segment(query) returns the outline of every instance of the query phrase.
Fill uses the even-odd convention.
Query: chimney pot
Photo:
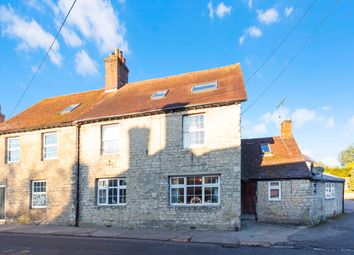
[[[281,137],[284,138],[291,138],[293,137],[292,130],[292,121],[290,120],[284,120],[281,124]]]
[[[126,61],[123,57],[123,52],[116,48],[114,52],[109,56],[104,59],[105,65],[105,91],[108,92],[114,91],[125,85],[128,81],[128,75],[129,71],[126,65]]]

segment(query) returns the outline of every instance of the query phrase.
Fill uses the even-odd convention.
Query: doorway
[[[0,186],[0,220],[5,220],[5,188],[4,186]]]
[[[247,218],[250,216],[255,219],[256,215],[256,202],[257,196],[256,198],[257,188],[257,182],[242,182],[241,187],[241,208],[242,216]]]

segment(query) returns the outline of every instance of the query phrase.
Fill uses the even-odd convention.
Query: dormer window
[[[218,88],[217,83],[218,82],[214,82],[210,83],[202,84],[198,85],[194,85],[192,88],[192,93],[196,93],[208,91],[217,89]]]
[[[260,144],[260,149],[262,153],[262,154],[267,155],[273,154],[272,153],[270,147],[268,143],[264,143]]]
[[[151,98],[152,99],[154,100],[159,99],[166,97],[167,93],[168,93],[168,89],[164,90],[154,92],[154,93]]]
[[[73,104],[69,106],[59,113],[62,115],[66,114],[71,112],[80,106],[80,103],[76,104]]]

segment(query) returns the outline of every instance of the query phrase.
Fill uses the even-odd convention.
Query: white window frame
[[[42,152],[43,156],[43,160],[52,160],[57,159],[58,155],[58,137],[57,132],[51,132],[47,133],[44,133],[43,136],[43,147]],[[56,155],[54,157],[50,157],[46,156],[46,148],[50,148],[48,147],[56,147]],[[47,145],[46,142],[46,137],[50,135],[55,135],[56,137],[56,142],[55,144],[51,144]]]
[[[325,199],[334,199],[335,197],[335,183],[325,183]]]
[[[32,185],[31,202],[31,207],[34,208],[46,208],[47,206],[47,184],[46,180],[34,180],[36,181],[32,181],[31,187]],[[35,194],[38,195],[45,195],[45,202],[46,202],[44,206],[38,206],[33,204],[34,200],[33,198]],[[36,191],[35,193],[34,189],[35,183],[45,183],[45,192],[38,192]]]
[[[271,155],[272,153],[272,151],[269,143],[261,143],[260,146],[261,153],[264,155]],[[267,146],[269,150],[268,152],[263,151],[262,146]]]
[[[151,97],[152,100],[156,100],[161,99],[166,97],[169,90],[167,89],[163,90],[161,90],[154,92],[152,96]]]
[[[120,202],[120,190],[125,190],[125,194],[126,194],[126,178],[104,178],[102,179],[97,179],[97,205],[100,206],[113,206],[126,205],[126,198],[127,196],[125,195],[125,202],[123,203]],[[109,193],[109,189],[117,189],[117,203],[115,204],[110,204],[108,203]],[[100,190],[105,190],[106,195],[105,198],[106,202],[105,203],[101,203],[100,200]],[[108,184],[110,180],[117,180],[117,187],[109,187]],[[107,182],[107,186],[100,186],[100,182]],[[121,180],[125,182],[125,185],[120,185],[120,182]]]
[[[204,92],[218,89],[218,84],[215,80],[215,82],[212,82],[200,84],[192,86],[191,91],[193,94],[196,93],[200,93]]]
[[[119,153],[119,149],[120,133],[120,126],[117,124],[110,124],[106,125],[102,125],[101,128],[101,155],[116,155]],[[104,140],[104,129],[106,128],[117,128],[117,139],[110,139]],[[109,153],[104,151],[104,142],[111,142],[113,141],[117,141],[117,148],[115,152]]]
[[[220,199],[221,201],[220,193],[221,185],[220,180],[220,176],[218,175],[195,175],[191,176],[170,176],[169,178],[170,190],[169,188],[170,205],[173,206],[216,206],[220,205]],[[190,187],[202,187],[202,203],[198,204],[188,204],[187,201],[187,188]],[[216,203],[206,203],[205,200],[205,188],[218,188],[218,202]],[[173,203],[172,200],[172,189],[177,189],[175,188],[180,189],[178,188],[183,188],[184,190],[184,202],[182,203]],[[202,184],[187,185],[187,178],[190,177],[202,177]],[[218,178],[218,183],[206,184],[204,179],[209,177],[213,177]],[[180,178],[184,179],[184,184],[172,184],[172,179],[174,178]]]
[[[16,136],[18,137],[8,137],[6,141],[7,145],[7,154],[6,159],[7,157],[7,163],[16,163],[20,162],[20,137]],[[14,152],[12,151],[18,151],[18,160],[11,160],[10,157],[10,152]],[[12,140],[18,140],[18,148],[10,148],[10,141],[14,141]]]
[[[205,125],[205,115],[203,114],[193,114],[191,115],[184,115],[182,120],[183,143],[183,148],[188,149],[198,147],[202,147],[205,143],[206,138]],[[194,118],[195,117],[202,117],[202,123],[203,127],[201,128],[190,128],[190,123],[192,118]],[[197,133],[198,132],[203,132],[203,142],[201,143],[191,143],[191,135],[193,135],[193,133]]]
[[[281,201],[282,197],[281,181],[269,181],[268,184],[268,200],[271,201]],[[271,195],[271,190],[279,190],[279,196],[275,198],[272,198]],[[277,183],[277,185],[272,186],[271,184],[273,183]]]

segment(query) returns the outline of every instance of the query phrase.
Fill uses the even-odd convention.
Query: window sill
[[[325,198],[325,200],[335,200],[335,197],[330,197],[332,198]]]
[[[31,209],[47,209],[47,207],[31,207]]]
[[[6,162],[6,165],[19,165],[20,163],[20,161],[16,161],[12,162]]]
[[[202,205],[170,205],[167,207],[172,208],[217,208],[222,206],[219,204],[204,204]]]
[[[97,209],[106,208],[125,208],[126,206],[126,204],[116,204],[112,205],[97,205],[93,206]]]

